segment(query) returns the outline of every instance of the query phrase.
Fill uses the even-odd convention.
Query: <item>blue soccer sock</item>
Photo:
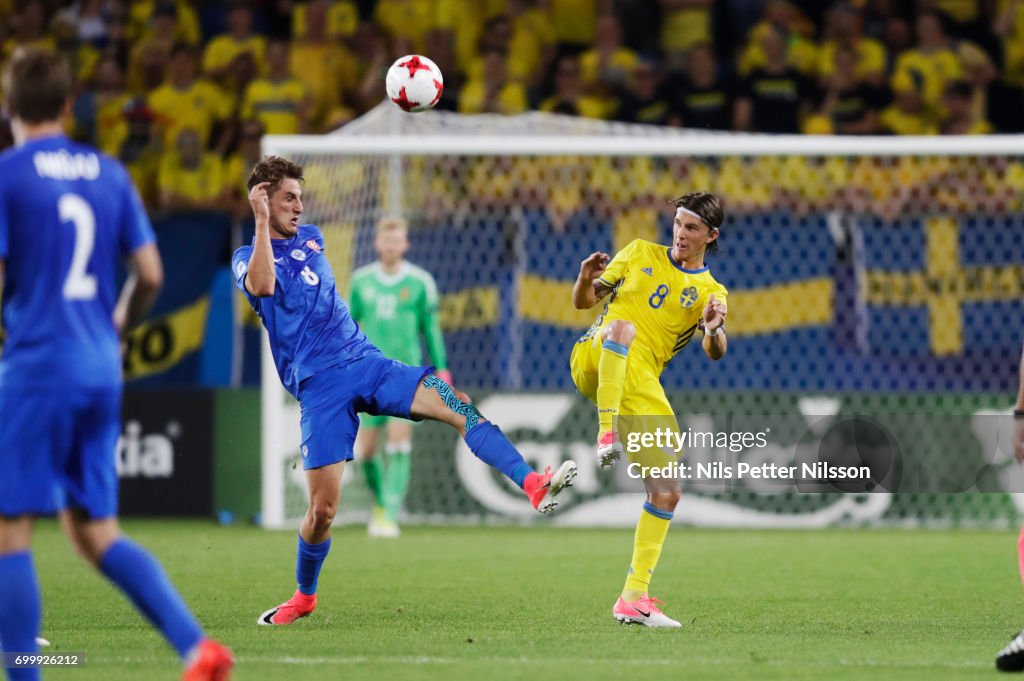
[[[532,467],[524,461],[521,455],[497,426],[488,421],[479,423],[466,433],[465,440],[471,451],[480,459],[489,465],[495,468],[508,477],[518,486],[522,488],[527,475],[534,472]]]
[[[0,556],[0,631],[0,649],[12,653],[35,653],[37,649],[36,642],[41,620],[41,607],[39,590],[30,552],[24,551]],[[10,681],[38,681],[40,674],[38,667],[7,669]]]
[[[123,536],[113,543],[103,555],[99,565],[101,572],[127,596],[133,604],[163,635],[183,659],[203,638],[202,629],[156,560],[146,551]]]
[[[296,569],[296,579],[299,591],[303,594],[309,596],[313,595],[317,592],[318,578],[324,561],[328,554],[331,544],[331,538],[317,544],[309,544],[300,535],[298,539],[298,545]]]

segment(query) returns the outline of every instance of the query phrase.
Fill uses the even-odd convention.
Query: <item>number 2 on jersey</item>
[[[63,288],[64,298],[68,300],[90,300],[96,297],[97,289],[97,281],[95,276],[86,272],[95,244],[95,217],[91,205],[78,195],[69,193],[61,196],[58,203],[59,219],[63,222],[71,222],[75,229],[75,242],[71,264]]]

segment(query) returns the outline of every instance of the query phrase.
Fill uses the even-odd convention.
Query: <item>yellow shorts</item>
[[[660,428],[667,428],[678,433],[678,425],[671,406],[658,377],[658,373],[649,363],[635,359],[631,352],[627,360],[626,378],[619,410],[619,418],[616,426],[621,440],[626,447],[628,460],[647,466],[662,466],[671,461],[678,461],[681,452],[652,449],[631,451],[629,444],[631,433],[653,432]],[[596,333],[592,338],[578,342],[574,347],[570,358],[571,378],[582,394],[595,403],[598,383],[598,363],[602,350],[600,334]]]

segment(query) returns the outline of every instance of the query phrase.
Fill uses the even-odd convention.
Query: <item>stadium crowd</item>
[[[1024,131],[1024,0],[844,0],[836,3],[741,0],[349,0],[208,2],[184,0],[0,0],[0,61],[21,45],[45,46],[68,54],[78,78],[78,97],[68,132],[125,161],[151,210],[204,210],[232,204],[244,213],[244,171],[257,159],[263,133],[323,132],[334,129],[381,102],[383,72],[396,56],[417,51],[431,56],[445,73],[446,89],[440,107],[467,113],[492,112],[511,114],[533,109],[604,119],[710,129],[787,133],[889,134],[976,134]]]

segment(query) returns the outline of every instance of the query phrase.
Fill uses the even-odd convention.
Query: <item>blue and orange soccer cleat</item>
[[[183,681],[227,681],[230,677],[230,673],[234,663],[232,651],[227,647],[213,640],[205,639],[198,646],[193,659],[186,667],[183,677]]]
[[[543,473],[533,473],[529,475],[537,477],[526,482],[524,489],[532,504],[541,513],[549,513],[558,507],[558,503],[555,497],[564,489],[571,486],[577,475],[577,466],[574,461],[569,460],[562,463],[553,474],[549,465]]]
[[[682,627],[680,622],[672,619],[664,614],[656,605],[664,603],[656,598],[646,596],[631,602],[626,602],[620,596],[613,608],[613,616],[621,624],[638,624],[649,627],[674,628]]]
[[[618,460],[624,453],[624,448],[620,441],[617,433],[613,431],[600,433],[597,442],[597,461],[601,469],[609,469],[613,467]]]
[[[296,590],[295,594],[286,602],[263,613],[258,620],[259,625],[285,625],[290,624],[301,618],[308,616],[315,610],[317,602],[316,594],[308,596]]]

